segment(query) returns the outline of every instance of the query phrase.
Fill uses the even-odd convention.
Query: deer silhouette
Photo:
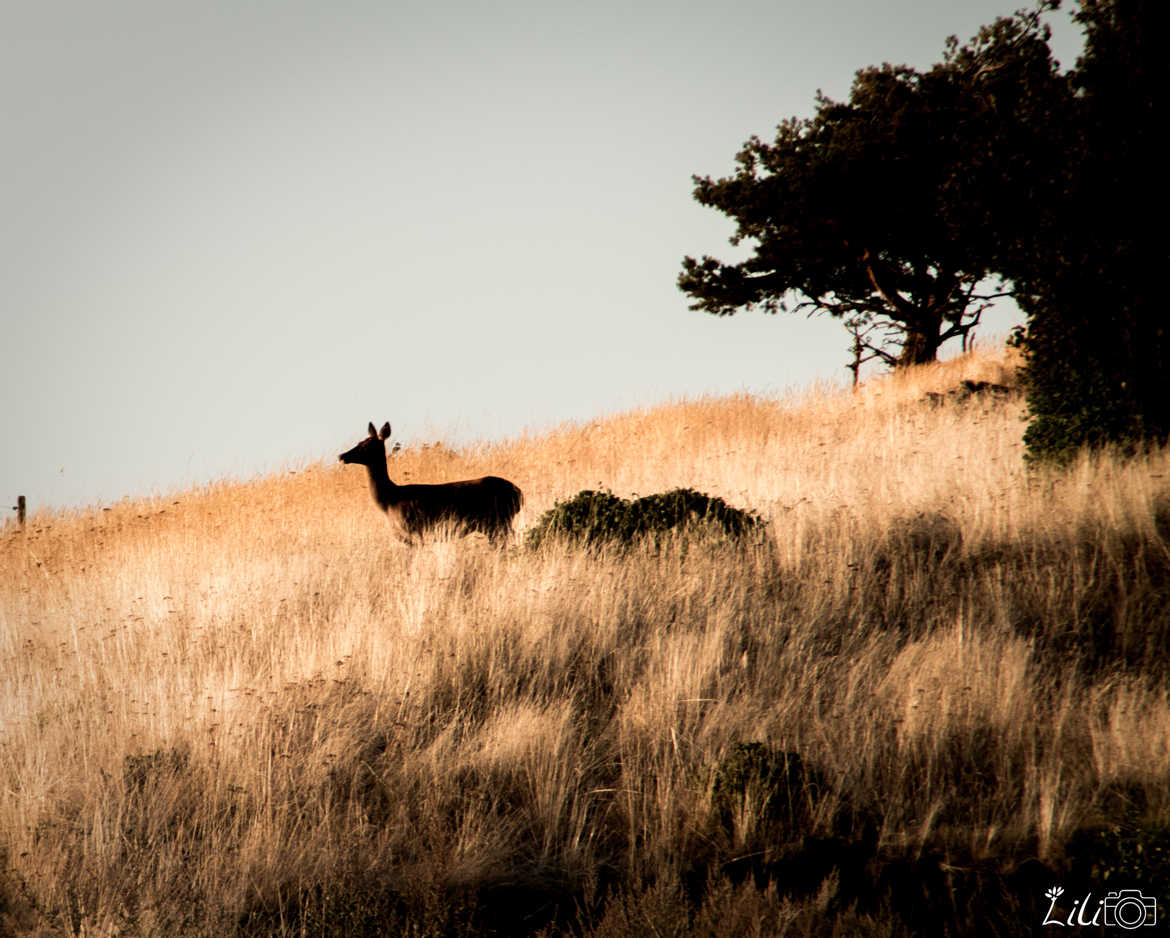
[[[381,510],[396,524],[407,542],[412,543],[415,536],[443,523],[452,524],[460,533],[483,532],[495,543],[499,543],[510,534],[514,517],[523,503],[523,495],[520,489],[508,480],[493,476],[447,483],[396,485],[388,476],[385,442],[392,432],[388,422],[377,432],[372,421],[368,427],[368,436],[351,449],[339,455],[341,463],[366,466],[373,496]]]

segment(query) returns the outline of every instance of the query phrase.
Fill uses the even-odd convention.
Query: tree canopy
[[[1085,30],[1085,51],[1068,77],[1072,92],[1046,123],[1052,138],[1059,141],[1066,158],[1033,200],[1030,224],[1015,241],[1005,240],[1001,270],[1013,280],[1028,321],[1024,343],[1030,423],[1024,437],[1030,459],[1064,461],[1084,446],[1119,445],[1127,449],[1170,439],[1170,337],[1160,282],[1170,260],[1167,240],[1161,230],[1166,204],[1165,158],[1161,140],[1170,70],[1163,46],[1168,16],[1165,0],[1080,0],[1073,16]]]
[[[869,350],[898,365],[932,361],[944,340],[966,335],[988,303],[1007,292],[997,279],[1002,241],[1021,227],[1010,218],[1031,204],[1037,172],[1051,171],[1049,145],[1029,124],[1064,83],[1048,48],[1049,33],[1036,12],[996,21],[965,45],[949,39],[943,61],[925,72],[890,64],[858,71],[847,101],[839,102],[818,94],[813,118],[784,120],[770,144],[752,136],[738,153],[736,173],[725,178],[694,177],[695,200],[728,215],[737,224],[732,244],[749,243],[754,253],[739,263],[725,263],[711,256],[685,258],[678,284],[694,301],[691,308],[725,316],[743,309],[827,312],[857,326],[882,326],[894,333],[894,350],[872,343]]]

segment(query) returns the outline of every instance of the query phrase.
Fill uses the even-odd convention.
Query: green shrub
[[[1094,829],[1082,829],[1072,836],[1065,848],[1072,876],[1090,883],[1098,883],[1101,889],[1139,888],[1162,897],[1170,887],[1170,831],[1163,826],[1145,821],[1128,824],[1116,823]]]
[[[694,527],[728,537],[739,537],[764,526],[763,520],[754,513],[729,506],[721,498],[709,496],[693,490],[681,488],[628,501],[605,491],[584,490],[565,502],[559,502],[544,514],[527,536],[529,548],[538,548],[550,538],[560,538],[587,546],[594,546],[604,543],[628,546],[649,535],[657,545],[662,534]]]
[[[807,768],[798,753],[773,750],[759,742],[736,744],[715,769],[712,788],[712,813],[717,823],[731,834],[746,808],[752,815],[759,833],[766,833],[768,839],[800,837],[810,832],[815,803],[825,793],[826,783],[815,770]]]

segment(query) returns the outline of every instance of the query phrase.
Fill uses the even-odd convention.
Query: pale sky
[[[754,133],[768,139],[781,119],[811,114],[817,89],[843,99],[856,69],[886,61],[925,67],[939,60],[947,35],[967,38],[1020,0],[728,0],[710,2],[264,2],[85,0],[0,2],[0,187],[3,294],[0,310],[0,514],[25,493],[31,509],[113,501],[332,459],[361,436],[368,421],[391,421],[401,441],[494,439],[683,397],[742,391],[773,393],[846,376],[848,335],[837,320],[745,312],[723,320],[692,310],[674,284],[684,254],[732,257],[729,220],[693,202],[691,174],[726,176],[742,143]],[[1074,65],[1080,34],[1062,21],[1054,46],[1065,68]],[[1019,315],[1008,307],[987,316],[983,335],[1007,333]]]

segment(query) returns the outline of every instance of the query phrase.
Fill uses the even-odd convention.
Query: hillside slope
[[[559,547],[493,549],[479,536],[399,546],[374,508],[361,469],[332,465],[81,512],[34,515],[26,530],[0,533],[0,934],[523,934],[692,935],[1030,931],[1050,910],[1049,887],[1098,900],[1118,884],[1170,895],[1170,696],[1165,657],[1170,628],[1170,458],[1084,460],[1063,476],[1029,474],[1022,464],[1022,401],[1016,392],[951,393],[965,381],[1013,384],[1010,353],[995,349],[843,391],[818,389],[773,400],[745,396],[675,403],[457,452],[438,445],[393,454],[389,473],[399,483],[502,474],[526,492],[518,529],[584,487],[630,496],[689,486],[764,515],[770,532],[763,542],[679,541],[626,553]]]

